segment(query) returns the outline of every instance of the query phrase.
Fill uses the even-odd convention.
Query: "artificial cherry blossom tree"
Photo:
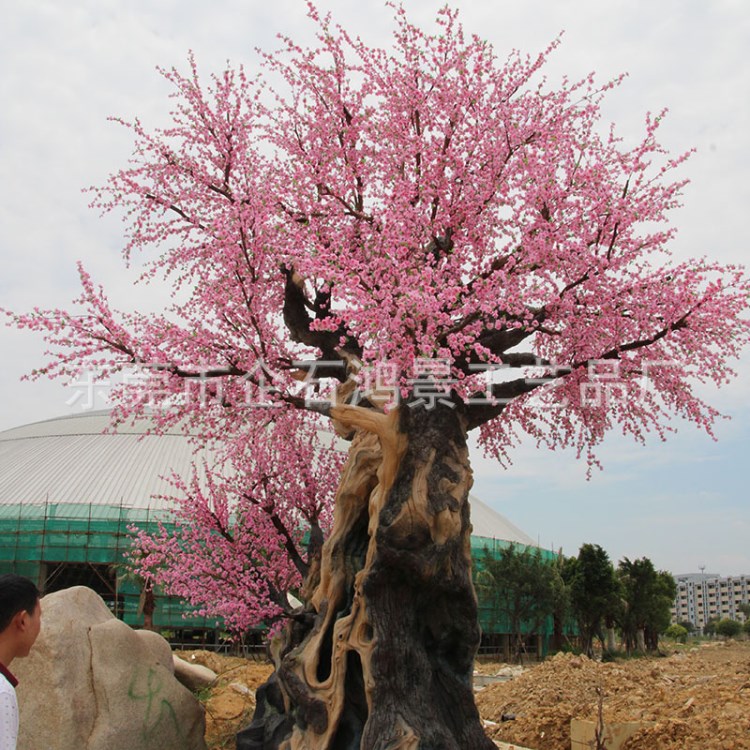
[[[171,511],[167,523],[160,521],[155,529],[133,527],[134,543],[129,554],[130,567],[151,591],[157,585],[166,595],[177,596],[191,604],[197,616],[221,618],[224,627],[239,637],[253,627],[276,625],[293,610],[288,593],[299,592],[312,567],[319,562],[324,533],[330,529],[332,503],[344,455],[311,426],[281,416],[271,421],[269,414],[268,426],[260,441],[224,441],[209,451],[203,450],[189,477],[172,474],[173,493],[160,498]]]
[[[708,430],[718,413],[695,394],[696,382],[722,383],[733,374],[728,364],[748,341],[748,282],[741,269],[702,260],[670,262],[668,211],[678,205],[685,180],[672,176],[687,156],[669,157],[656,141],[661,116],[646,116],[643,140],[629,147],[601,123],[600,100],[617,82],[599,85],[591,77],[550,89],[538,73],[553,47],[534,59],[514,54],[503,63],[479,37],[465,37],[453,11],[441,11],[436,33],[416,29],[398,8],[392,49],[373,49],[311,10],[319,29],[317,48],[303,48],[287,39],[281,52],[264,58],[276,90],[236,68],[203,83],[195,70],[163,72],[175,89],[171,127],[151,132],[138,120],[128,123],[136,143],[133,161],[94,194],[94,207],[125,213],[127,259],[142,251],[157,252],[145,265],[144,279],[164,274],[174,284],[175,302],[161,315],[117,314],[83,270],[82,312],[46,311],[18,317],[16,323],[47,334],[53,357],[41,374],[73,376],[84,366],[106,376],[140,365],[146,382],[119,392],[121,417],[143,410],[146,390],[169,407],[159,411],[158,426],[179,424],[206,437],[251,444],[262,441],[269,410],[302,423],[309,414],[324,414],[351,444],[336,494],[333,527],[306,585],[309,597],[282,638],[274,640],[275,675],[260,694],[255,720],[238,746],[290,750],[488,748],[471,693],[472,662],[480,636],[471,581],[468,432],[476,429],[485,451],[501,460],[524,432],[548,448],[571,445],[593,462],[595,447],[613,425],[641,441],[649,430],[664,438],[674,415]]]

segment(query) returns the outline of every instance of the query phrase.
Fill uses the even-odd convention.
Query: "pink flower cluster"
[[[310,561],[306,541],[314,542],[330,527],[333,499],[344,454],[319,432],[319,423],[301,424],[287,415],[260,427],[254,425],[239,439],[203,446],[190,477],[171,476],[175,494],[162,498],[170,511],[169,518],[155,529],[132,528],[134,542],[130,555],[131,569],[160,593],[180,597],[193,606],[196,614],[221,620],[223,626],[238,636],[258,624],[272,625],[293,608],[286,598],[287,592],[298,590]]]
[[[136,141],[132,161],[93,193],[93,207],[122,215],[126,228],[125,258],[145,252],[143,280],[164,274],[177,293],[161,315],[116,312],[81,267],[83,292],[74,311],[52,310],[12,316],[14,324],[45,334],[50,362],[31,376],[73,377],[86,368],[105,378],[146,362],[165,402],[198,377],[217,383],[213,407],[158,411],[157,429],[179,426],[201,436],[228,440],[245,487],[255,492],[260,470],[241,468],[255,460],[244,432],[268,420],[268,411],[236,408],[267,393],[260,362],[276,374],[274,399],[302,425],[299,360],[340,358],[349,375],[387,361],[405,390],[419,360],[447,361],[454,403],[486,394],[498,403],[470,420],[489,453],[503,459],[523,431],[550,448],[572,444],[593,463],[593,448],[614,424],[641,441],[650,430],[663,437],[674,414],[708,429],[718,413],[694,394],[695,381],[722,383],[734,374],[729,365],[750,338],[747,310],[750,284],[744,270],[703,259],[670,264],[668,247],[675,231],[666,221],[687,181],[675,175],[689,154],[670,157],[656,140],[662,115],[646,117],[642,141],[628,148],[601,119],[600,102],[620,81],[598,84],[593,76],[552,89],[537,75],[558,42],[534,59],[514,53],[503,62],[483,39],[465,36],[453,10],[440,11],[435,32],[419,30],[397,7],[393,49],[374,48],[321,17],[310,3],[309,14],[319,28],[317,47],[303,48],[286,38],[281,52],[265,55],[266,77],[251,77],[240,67],[201,81],[193,57],[186,75],[174,69],[161,72],[174,87],[171,127],[150,132],[138,119],[126,124]],[[203,489],[193,482],[181,486],[182,537],[156,539],[145,553],[187,559],[185,550],[231,545],[220,531],[230,528],[236,555],[218,555],[216,598],[226,585],[254,592],[258,603],[296,578],[280,543],[260,521],[246,523],[246,511],[226,510],[243,489],[216,477]],[[584,399],[592,361],[617,362],[618,399]],[[120,419],[145,409],[140,388],[125,383],[116,394]],[[272,476],[297,458],[291,433],[265,466]],[[516,381],[491,386],[472,367],[490,365],[519,373]],[[243,615],[242,624],[272,614],[270,603]],[[244,564],[268,560],[265,581]],[[296,491],[289,494],[290,509],[306,502]],[[213,523],[219,535],[200,537]],[[274,91],[265,78],[281,81]],[[251,503],[251,518],[263,516]]]

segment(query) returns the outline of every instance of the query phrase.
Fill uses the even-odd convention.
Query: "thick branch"
[[[225,367],[220,367],[203,370],[189,370],[172,364],[147,363],[146,368],[153,370],[167,372],[175,376],[186,380],[197,379],[213,379],[232,376],[239,377],[244,377],[248,375],[248,372],[233,365]]]
[[[176,365],[167,364],[150,363],[146,366],[150,369],[165,372],[186,380],[197,379],[214,379],[231,376],[240,377],[255,385],[260,385],[257,379],[249,372],[232,365],[225,368],[214,368],[196,371],[187,370]],[[276,391],[280,401],[298,409],[319,413],[325,416],[329,415],[330,407],[327,403],[309,400],[304,397]],[[233,407],[237,405],[223,398],[222,405],[228,407]],[[133,358],[132,363],[138,363],[139,359]],[[323,368],[319,368],[318,374],[323,373]]]
[[[588,368],[591,364],[602,360],[619,359],[622,353],[647,347],[666,337],[669,333],[687,327],[690,315],[697,309],[693,308],[676,321],[661,329],[648,338],[638,339],[612,348],[597,357],[576,362],[568,366],[556,368],[553,372],[537,378],[522,378],[493,385],[489,394],[481,393],[473,395],[467,408],[469,430],[476,428],[500,415],[507,405],[514,399],[527,394],[539,387],[554,381],[582,368]],[[518,355],[524,357],[529,355]]]
[[[521,378],[493,385],[489,393],[480,393],[473,395],[467,408],[468,430],[474,429],[499,416],[509,403],[519,397],[527,394],[539,387],[570,373],[570,369],[564,369],[557,374],[536,378]]]
[[[342,351],[361,357],[361,349],[355,340],[348,336],[345,327],[341,326],[335,331],[311,330],[312,319],[308,311],[312,309],[315,313],[316,319],[323,319],[329,315],[324,305],[328,302],[328,294],[318,294],[314,303],[310,303],[303,289],[303,280],[292,270],[284,268],[285,284],[283,315],[285,324],[293,341],[319,349],[323,359],[329,362],[339,361],[345,365],[347,360]],[[343,382],[347,379],[348,374],[345,366],[337,372],[330,375]],[[344,346],[339,346],[342,338],[346,340]]]
[[[363,430],[375,434],[382,440],[393,440],[393,435],[397,432],[398,418],[398,410],[394,409],[387,414],[371,409],[358,406],[346,405],[335,405],[330,410],[330,417],[346,427]]]
[[[520,327],[509,327],[501,329],[496,329],[489,327],[477,337],[476,343],[496,356],[505,364],[512,367],[531,366],[538,364],[532,354],[523,354],[507,353],[509,349],[518,345],[538,331],[538,327],[524,325]],[[466,374],[473,372],[477,369],[473,366],[486,363],[486,359],[479,355],[473,350],[457,358],[454,363],[455,367]],[[546,311],[542,309],[532,310],[534,322],[541,324],[545,318]]]
[[[612,348],[599,357],[599,359],[618,359],[621,352],[630,351],[646,347],[662,339],[671,332],[687,327],[689,318],[696,308],[693,308],[676,321],[659,331],[649,338],[637,340]]]
[[[302,557],[293,538],[283,522],[276,513],[269,513],[269,517],[274,527],[284,540],[284,545],[293,563],[304,580],[309,571],[309,565]]]
[[[298,549],[295,541],[283,521],[274,510],[273,501],[265,503],[261,503],[251,492],[244,492],[243,497],[250,503],[259,507],[265,512],[272,524],[283,540],[285,548],[291,560],[304,580],[309,570],[309,567],[302,557]],[[267,484],[268,478],[264,478],[262,484]]]

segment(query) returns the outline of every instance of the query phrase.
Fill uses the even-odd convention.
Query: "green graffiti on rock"
[[[144,741],[158,740],[160,747],[164,747],[164,741],[172,732],[177,739],[184,743],[187,738],[178,721],[173,705],[164,693],[164,679],[154,667],[136,667],[133,672],[128,690],[128,696],[132,701],[144,704],[144,715],[142,729],[142,733]]]

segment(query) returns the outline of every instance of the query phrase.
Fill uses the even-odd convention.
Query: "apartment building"
[[[701,630],[711,618],[723,619],[727,618],[744,622],[746,618],[739,608],[743,604],[750,604],[750,575],[721,577],[717,574],[698,573],[674,576],[677,586],[677,595],[671,611],[673,622],[689,621]]]

